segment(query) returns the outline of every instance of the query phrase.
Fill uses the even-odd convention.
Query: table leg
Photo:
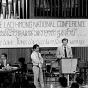
[[[84,69],[84,84],[86,84],[86,69]]]
[[[82,72],[80,67],[80,77],[82,77]]]

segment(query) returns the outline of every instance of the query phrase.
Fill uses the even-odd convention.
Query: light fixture
[[[8,0],[8,3],[12,3],[12,0]]]
[[[6,0],[2,0],[2,4],[6,4]]]

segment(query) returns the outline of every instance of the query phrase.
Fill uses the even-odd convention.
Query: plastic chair
[[[29,83],[33,83],[34,74],[33,73],[32,67],[32,63],[28,63],[30,64],[27,64],[27,71],[26,76],[29,82]]]
[[[59,68],[60,70],[59,65],[57,61],[52,61],[51,63],[51,67],[50,71],[51,75],[51,82],[58,82],[59,74]],[[52,78],[55,78],[55,81],[52,81]]]
[[[45,71],[43,71],[44,75],[44,81],[45,83],[50,82],[50,78],[51,76],[50,72],[51,64],[50,63],[46,63],[45,61]],[[48,80],[49,78],[49,82]]]

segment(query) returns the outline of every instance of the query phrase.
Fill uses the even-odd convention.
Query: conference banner
[[[87,47],[88,45],[88,20],[86,19],[2,19],[4,20],[0,20],[0,48],[10,48],[27,47],[31,47],[35,44],[39,44],[41,48],[42,47],[57,47],[62,44],[61,40],[64,38],[67,38],[69,40],[68,43],[71,47]]]

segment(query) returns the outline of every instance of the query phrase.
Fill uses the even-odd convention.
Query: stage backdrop
[[[88,46],[88,20],[84,19],[25,19],[27,20],[23,19],[8,19],[3,20],[0,20],[0,48],[10,48],[14,47],[12,48],[19,47],[32,47],[34,43],[35,45],[36,43],[40,45],[40,47],[58,47],[61,43],[62,38],[68,38],[69,40],[69,45],[73,47],[84,47]]]

